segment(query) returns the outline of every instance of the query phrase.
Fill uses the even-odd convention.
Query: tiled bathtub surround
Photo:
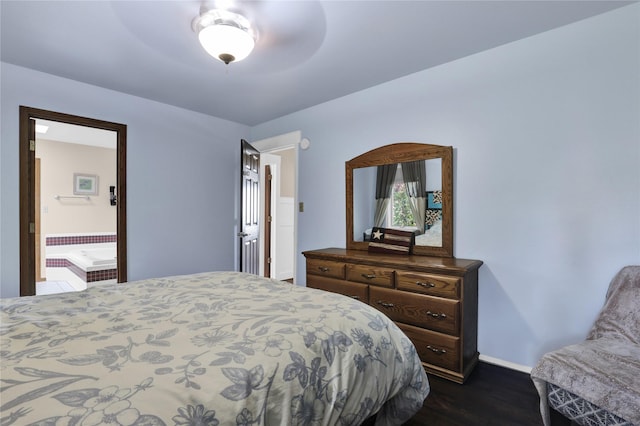
[[[91,235],[69,235],[47,236],[46,239],[46,246],[60,246],[90,244],[117,243],[117,234],[93,234]]]
[[[63,258],[46,258],[46,266],[47,268],[54,267],[67,267],[70,263],[67,259]]]
[[[68,268],[84,281],[87,283],[99,281],[117,279],[117,269],[109,269],[90,271],[86,271],[82,268],[76,265],[71,261],[67,259],[49,258],[46,261],[46,268]]]
[[[117,236],[111,233],[90,234],[48,235],[46,239],[46,255],[47,279],[67,280],[78,290],[86,289],[89,283],[116,283],[117,273],[115,257]],[[88,259],[84,262],[77,257],[77,252],[91,251],[95,249],[110,249],[113,253],[114,261],[106,264],[95,265]]]

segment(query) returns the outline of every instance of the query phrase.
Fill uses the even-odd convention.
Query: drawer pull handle
[[[317,268],[319,269],[319,270],[324,273],[329,272],[330,269],[327,267],[321,266]]]
[[[437,354],[445,354],[446,352],[446,350],[445,349],[441,349],[434,347],[430,345],[427,345],[427,349],[428,349]]]
[[[434,283],[428,282],[423,282],[417,281],[416,284],[423,287],[428,288],[434,288],[436,285]]]
[[[376,275],[374,274],[361,274],[362,276],[363,277],[370,280],[376,278]]]
[[[377,303],[378,304],[386,308],[393,308],[394,306],[394,304],[392,303],[384,302],[379,300]]]
[[[434,318],[440,318],[444,319],[448,316],[444,313],[436,313],[429,311],[427,311],[426,314],[431,316]]]

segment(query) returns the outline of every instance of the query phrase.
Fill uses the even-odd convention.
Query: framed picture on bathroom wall
[[[74,184],[73,191],[74,195],[98,195],[98,176],[89,174],[78,173],[74,173]]]

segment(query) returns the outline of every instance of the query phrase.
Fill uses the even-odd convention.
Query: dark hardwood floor
[[[421,411],[404,426],[422,426],[426,425],[445,426],[507,425],[512,426],[543,426],[539,411],[539,400],[537,392],[528,374],[486,363],[480,362],[464,384],[460,385],[429,374],[431,390]],[[552,425],[557,426],[571,425],[569,421],[557,413],[552,412]]]

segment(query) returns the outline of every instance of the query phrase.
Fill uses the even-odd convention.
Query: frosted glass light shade
[[[246,58],[251,52],[255,45],[255,39],[245,30],[232,25],[222,24],[214,24],[201,29],[198,35],[200,43],[210,55],[226,63],[234,61],[236,62]]]

